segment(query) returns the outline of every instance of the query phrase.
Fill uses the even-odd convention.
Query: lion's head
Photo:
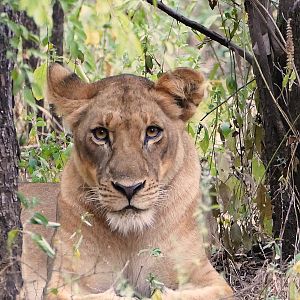
[[[116,230],[124,234],[133,231],[140,231],[152,225],[155,220],[156,212],[165,205],[167,189],[178,170],[184,163],[184,142],[182,137],[185,132],[185,123],[194,113],[196,108],[203,96],[203,78],[200,73],[186,68],[179,68],[163,75],[154,83],[145,78],[131,75],[121,75],[107,78],[91,84],[84,83],[73,73],[57,64],[53,64],[49,69],[48,76],[48,98],[57,108],[72,131],[75,145],[73,155],[77,170],[88,188],[84,201],[94,214],[104,216],[112,230]]]

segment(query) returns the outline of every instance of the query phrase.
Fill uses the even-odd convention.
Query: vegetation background
[[[296,1],[222,0],[187,1],[181,0],[152,1],[136,0],[5,0],[0,6],[1,48],[1,77],[13,81],[12,90],[16,131],[20,149],[19,176],[21,181],[44,182],[58,182],[60,173],[68,157],[72,144],[72,136],[45,99],[44,90],[47,66],[54,61],[66,64],[85,81],[90,82],[109,76],[122,73],[131,73],[155,80],[164,72],[175,67],[190,67],[205,73],[207,80],[207,94],[196,115],[187,126],[187,130],[193,137],[200,156],[203,169],[202,189],[205,200],[203,210],[211,210],[216,221],[215,244],[212,250],[212,259],[217,269],[221,271],[236,291],[239,299],[300,299],[299,275],[300,271],[299,238],[300,160],[300,94],[299,90],[300,50],[300,2]],[[16,238],[15,229],[20,225],[12,224],[4,237],[11,244]],[[17,212],[8,218],[16,218]]]

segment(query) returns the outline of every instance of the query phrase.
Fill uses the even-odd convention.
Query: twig
[[[113,289],[115,284],[119,281],[122,276],[123,276],[124,272],[128,266],[129,264],[129,260],[127,260],[127,261],[122,269],[117,275],[117,276],[114,281],[111,285],[111,287],[109,288]]]
[[[239,88],[232,94],[227,98],[212,109],[203,116],[199,121],[200,122],[201,122],[209,115],[217,109],[228,101],[234,96],[241,90],[243,89],[255,80],[256,79],[253,79],[251,80]]]
[[[274,29],[273,31],[271,27],[270,29],[270,25],[265,17],[260,10],[256,6],[255,8],[259,14],[261,18],[267,27],[267,28],[272,36],[276,39],[279,45],[282,49],[284,52],[285,50],[286,42],[284,37],[283,36],[281,31],[280,30],[273,17],[267,9],[257,0],[250,0],[253,2],[261,8],[269,18],[269,19],[272,23],[274,27]],[[277,35],[280,37],[281,41],[281,43],[278,39]],[[277,32],[276,34],[274,31],[274,30]]]
[[[254,55],[254,61],[255,59],[256,66],[265,85],[265,89],[266,87],[268,91],[274,104],[275,109],[277,107],[279,111],[290,128],[295,136],[298,136],[296,129],[294,128],[288,116],[276,100],[274,95],[269,84],[268,83],[266,77],[265,77],[262,69],[256,57]],[[284,136],[285,131],[284,126],[280,118],[280,116],[276,116],[278,121],[277,122],[278,131]],[[274,113],[277,112],[276,110]]]
[[[26,149],[24,150],[29,149],[38,148],[41,146],[38,144],[34,144],[32,145],[28,145],[20,146],[21,150]]]
[[[182,15],[178,13],[174,10],[164,4],[160,1],[157,1],[157,8],[158,8],[176,20],[193,29],[205,35],[206,36],[231,50],[235,51],[242,57],[251,64],[253,59],[252,55],[244,49],[240,47],[226,38],[217,33],[217,32],[210,30],[204,26],[194,21],[189,19]],[[151,0],[144,0],[148,3],[154,6],[155,1]]]
[[[53,117],[49,111],[43,107],[38,105],[35,106],[46,115],[50,120],[54,122],[59,129],[60,129],[63,133],[64,129],[55,118],[56,117]]]

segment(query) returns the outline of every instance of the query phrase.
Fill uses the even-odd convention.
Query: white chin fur
[[[129,233],[141,233],[146,229],[153,226],[154,220],[154,211],[148,210],[138,213],[129,211],[122,214],[120,213],[108,212],[106,216],[107,221],[112,231],[117,231],[126,236]]]

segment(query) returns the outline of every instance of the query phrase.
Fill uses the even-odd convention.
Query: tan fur
[[[172,299],[209,300],[224,299],[233,293],[225,281],[213,268],[206,256],[200,229],[195,217],[201,197],[199,189],[200,170],[197,153],[192,141],[185,131],[185,121],[193,114],[203,95],[203,76],[193,70],[181,68],[162,76],[155,84],[143,78],[131,75],[122,75],[105,79],[89,85],[81,83],[77,77],[59,65],[53,65],[48,72],[48,97],[63,115],[71,128],[74,136],[74,150],[62,176],[61,195],[58,204],[59,221],[61,225],[54,238],[54,242],[57,252],[52,273],[49,278],[47,299],[120,299],[120,284],[126,280],[136,293],[145,297],[151,296],[148,278],[151,273],[165,286],[162,299]],[[128,200],[116,187],[116,183],[126,186],[142,184],[138,192]],[[95,141],[92,131],[98,127],[108,128],[109,136],[105,141]],[[158,126],[164,130],[153,139],[146,138],[146,131],[149,126]],[[153,248],[159,248],[162,254],[157,257],[150,254]],[[57,296],[48,291],[58,289]],[[124,299],[134,299],[130,296]],[[129,202],[132,206],[127,209]]]

